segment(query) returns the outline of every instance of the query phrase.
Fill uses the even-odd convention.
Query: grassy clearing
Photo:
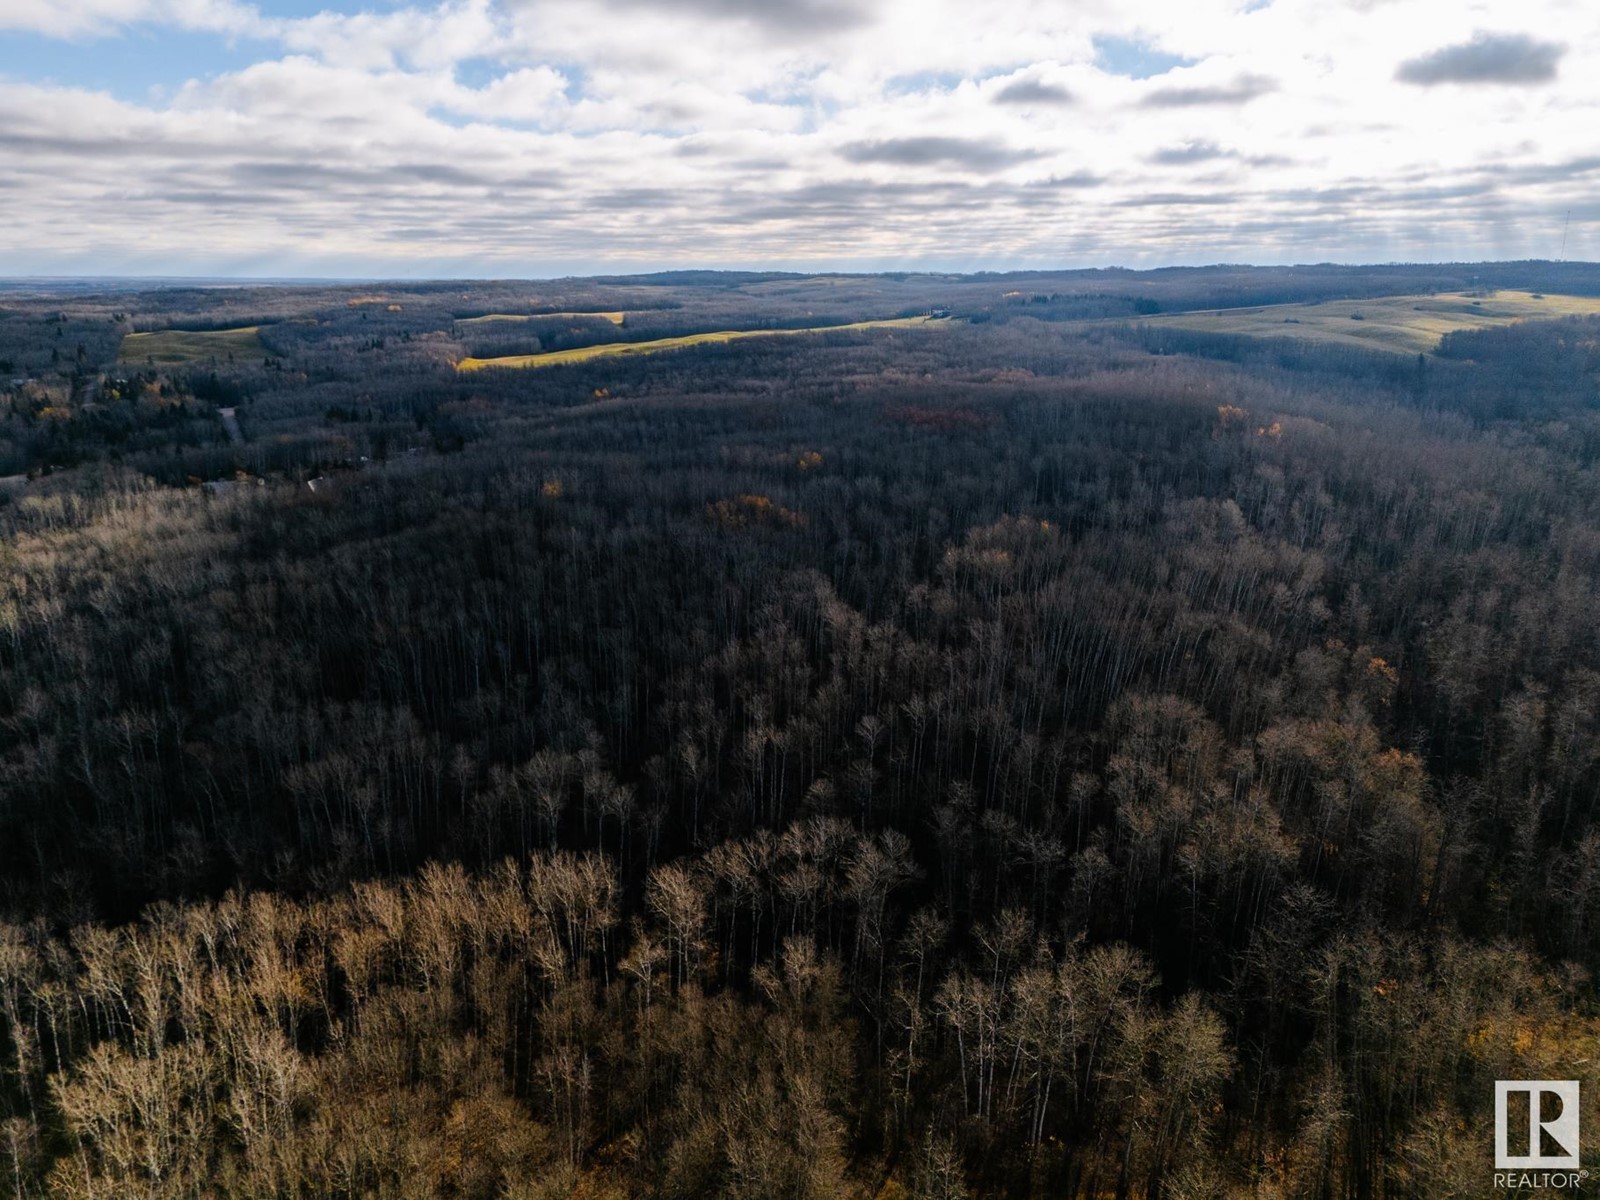
[[[542,320],[575,319],[605,319],[618,326],[622,326],[626,314],[622,311],[609,311],[607,312],[571,312],[516,314],[489,314],[477,317],[456,320],[457,325],[471,325],[495,322],[524,322]]]
[[[777,329],[710,332],[637,342],[607,343],[585,347],[537,354],[486,359],[466,358],[457,363],[457,370],[471,371],[489,368],[529,368],[579,363],[601,358],[651,354],[702,345],[726,343],[750,338],[799,335],[882,328],[906,328],[947,323],[949,318],[916,317],[858,322],[841,325],[795,329]]]
[[[260,325],[233,329],[210,331],[165,330],[130,334],[125,337],[119,350],[119,361],[143,364],[152,360],[159,364],[174,364],[226,359],[231,355],[236,358],[264,356],[267,351],[258,336]]]
[[[1301,303],[1174,314],[1147,318],[1151,328],[1168,327],[1213,333],[1292,338],[1410,354],[1435,351],[1444,335],[1454,331],[1499,326],[1530,319],[1600,314],[1600,299],[1519,291],[1500,291],[1476,297],[1468,293],[1382,297],[1377,299]]]

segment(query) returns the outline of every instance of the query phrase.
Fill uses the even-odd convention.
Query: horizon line
[[[1145,275],[1163,272],[1232,269],[1262,270],[1434,268],[1484,266],[1594,267],[1600,263],[1587,260],[1527,258],[1523,259],[1469,259],[1344,261],[1324,260],[1289,263],[1258,263],[1246,261],[1220,261],[1202,264],[1178,263],[1136,267],[1118,265],[957,269],[917,268],[883,268],[872,270],[821,268],[802,270],[791,268],[681,266],[632,271],[606,270],[588,273],[505,275],[276,275],[117,273],[56,273],[0,274],[0,285],[56,283],[136,282],[212,285],[258,284],[267,286],[450,283],[505,283],[624,279],[679,275],[753,275],[794,277],[841,276],[868,278],[891,276],[955,276],[963,278],[1110,273]]]

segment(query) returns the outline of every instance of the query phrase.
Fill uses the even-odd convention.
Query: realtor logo
[[[1573,1170],[1579,1167],[1579,1127],[1580,1081],[1516,1080],[1495,1083],[1495,1166],[1497,1170],[1558,1169]],[[1525,1127],[1521,1121],[1524,1098],[1527,1112]]]

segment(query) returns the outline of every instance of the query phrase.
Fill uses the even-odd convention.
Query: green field
[[[525,368],[572,364],[600,358],[650,354],[708,344],[719,344],[751,338],[774,336],[811,334],[881,328],[905,328],[947,323],[950,318],[918,317],[863,321],[843,325],[790,329],[775,329],[710,332],[637,342],[607,343],[585,347],[527,355],[484,359],[466,357],[457,363],[457,370],[471,371],[489,368]]]
[[[606,312],[572,312],[513,314],[489,314],[477,317],[460,319],[455,322],[459,325],[469,325],[496,322],[523,322],[541,320],[574,319],[605,319],[620,327],[624,323],[625,311],[608,311]]]
[[[227,359],[231,354],[234,358],[263,356],[267,352],[258,335],[261,326],[249,326],[240,328],[212,331],[165,330],[130,334],[124,338],[119,353],[119,361],[134,363],[174,364]]]
[[[1290,304],[1181,313],[1147,318],[1151,328],[1168,327],[1214,333],[1301,339],[1409,354],[1432,352],[1446,333],[1504,325],[1530,319],[1600,314],[1600,299],[1516,291],[1501,291],[1486,294],[1448,293]]]

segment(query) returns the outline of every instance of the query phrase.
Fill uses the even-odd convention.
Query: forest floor
[[[717,331],[635,342],[614,342],[535,354],[492,358],[463,358],[456,365],[459,371],[472,371],[488,368],[524,368],[572,364],[605,357],[649,354],[707,344],[718,344],[756,337],[826,333],[881,328],[905,328],[947,323],[951,318],[919,316],[915,317],[865,321],[820,327]]]
[[[1469,292],[1286,304],[1177,313],[1148,318],[1151,327],[1166,326],[1209,333],[1288,338],[1336,343],[1407,354],[1435,351],[1445,333],[1504,325],[1531,319],[1600,314],[1600,299],[1519,291],[1498,291],[1475,295]]]
[[[152,361],[163,364],[226,360],[231,355],[238,357],[259,357],[267,353],[258,335],[261,327],[253,325],[239,328],[209,331],[163,330],[129,334],[122,340],[118,361],[139,363]]]

